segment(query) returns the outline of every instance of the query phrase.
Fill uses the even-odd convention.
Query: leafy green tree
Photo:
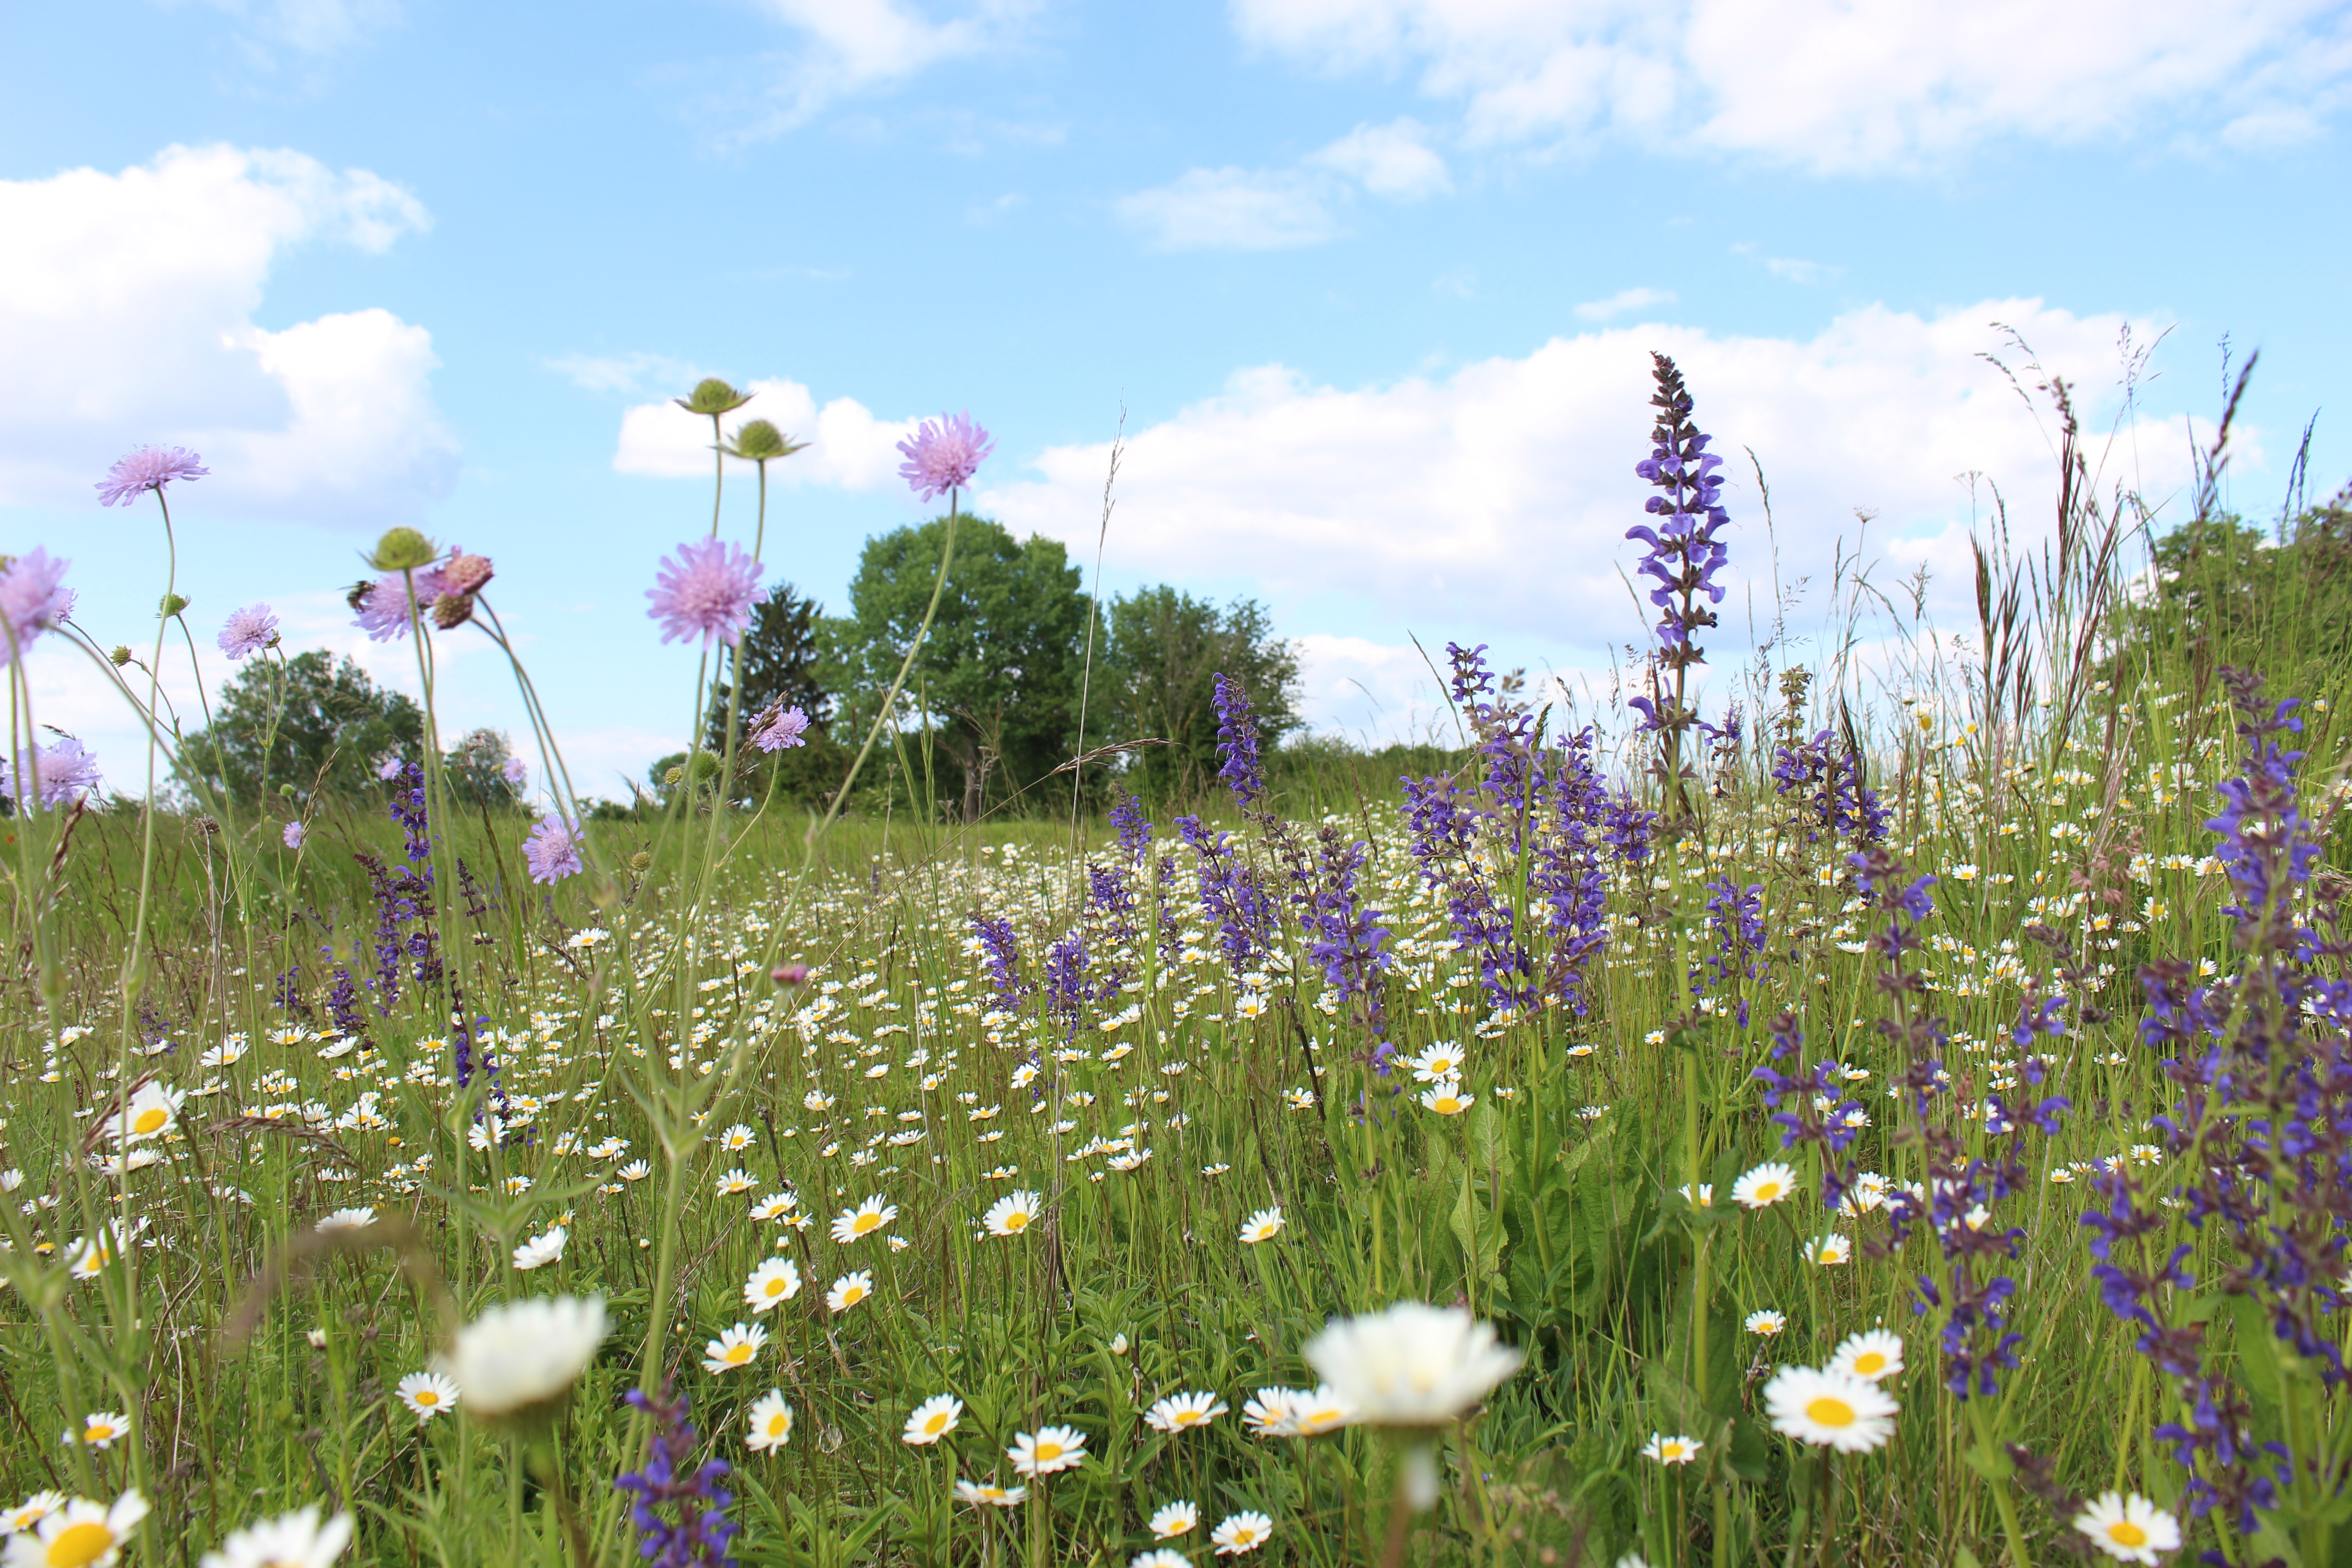
[[[354,660],[316,648],[287,658],[257,658],[247,662],[217,693],[211,729],[186,735],[179,751],[180,777],[248,802],[265,788],[290,784],[301,798],[316,793],[356,794],[373,783],[373,763],[387,752],[413,752],[422,742],[422,711],[406,695],[378,688]]]
[[[2275,689],[2303,689],[2352,656],[2352,487],[2322,505],[2307,509],[2271,534],[2225,512],[2189,521],[2155,541],[2149,588],[2122,618],[2117,639],[2121,667],[2157,663],[2167,654],[2185,658],[2205,673],[2228,663],[2264,670]]]
[[[1129,754],[1128,781],[1141,793],[1161,799],[1184,799],[1206,789],[1219,768],[1213,680],[1219,672],[1242,685],[1256,712],[1262,742],[1270,750],[1303,722],[1297,712],[1299,662],[1296,646],[1275,634],[1268,611],[1255,600],[1241,598],[1223,606],[1160,584],[1110,601],[1094,685],[1107,740],[1167,742],[1138,746]]]
[[[958,521],[954,557],[929,633],[903,693],[899,722],[934,741],[944,763],[938,775],[945,792],[960,795],[964,820],[975,820],[991,796],[1004,799],[1035,784],[1068,759],[1073,743],[1088,603],[1062,544],[1038,536],[1021,542],[992,521],[966,515]],[[845,733],[863,735],[916,635],[936,580],[949,520],[941,518],[869,539],[850,588],[851,614],[821,621],[821,682],[839,697]]]
[[[455,796],[466,804],[496,807],[509,805],[518,797],[505,773],[513,754],[503,732],[480,727],[466,734],[445,756],[445,776]]]

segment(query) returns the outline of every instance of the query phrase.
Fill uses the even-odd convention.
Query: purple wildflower
[[[233,662],[272,645],[278,640],[278,618],[266,603],[237,609],[231,614],[217,638],[217,646]]]
[[[20,808],[30,806],[30,795],[37,792],[41,805],[53,808],[71,803],[82,790],[97,790],[100,781],[94,756],[75,737],[66,736],[46,748],[28,750],[26,756],[29,779],[17,777],[4,758],[0,760],[0,788],[14,795]]]
[[[739,1527],[724,1514],[735,1499],[717,1484],[731,1468],[726,1461],[712,1458],[696,1468],[694,1459],[698,1445],[684,1397],[674,1394],[667,1383],[658,1397],[634,1389],[625,1395],[627,1402],[651,1416],[653,1429],[644,1467],[615,1478],[614,1488],[634,1495],[630,1517],[639,1535],[639,1554],[656,1568],[719,1568],[735,1563],[727,1547]]]
[[[923,501],[965,485],[992,449],[988,433],[971,420],[968,413],[923,421],[913,437],[898,444],[898,448],[908,459],[898,470]]]
[[[184,447],[146,446],[137,448],[116,462],[110,469],[106,479],[96,484],[101,506],[129,505],[141,494],[151,489],[159,491],[173,479],[193,479],[209,475],[197,454]]]
[[[70,615],[76,597],[75,592],[62,585],[69,560],[48,557],[44,549],[37,547],[27,554],[0,562],[0,616],[4,616],[9,646],[0,648],[0,668],[27,650],[41,632],[50,629]]]
[[[652,604],[648,616],[663,623],[663,642],[714,637],[730,647],[738,645],[754,605],[766,598],[766,591],[757,585],[764,568],[734,542],[706,540],[685,543],[660,563],[656,587],[646,592]]]
[[[307,835],[307,827],[303,822],[297,820],[287,824],[282,834],[282,839],[286,847],[298,850],[301,848]]]
[[[1020,1008],[1034,988],[1021,978],[1018,937],[1009,920],[1003,917],[974,916],[973,931],[983,951],[983,961],[990,973],[992,987],[996,994],[988,1004],[989,1010],[1010,1013]]]
[[[550,884],[582,872],[583,868],[578,853],[577,837],[581,826],[551,815],[536,825],[523,845],[523,853],[533,881]]]
[[[412,573],[393,572],[355,590],[348,601],[356,613],[353,624],[367,631],[372,641],[389,641],[406,637],[409,627],[408,598],[412,584],[418,614],[427,611],[446,589],[440,569],[428,568]]]
[[[1219,673],[1213,676],[1213,701],[1218,719],[1218,748],[1223,761],[1218,776],[1228,784],[1244,813],[1265,790],[1257,723],[1247,695],[1240,684]]]
[[[503,765],[502,775],[509,785],[519,793],[524,790],[528,783],[529,772],[528,766],[521,758],[510,756]]]
[[[773,704],[754,719],[750,728],[749,739],[762,752],[805,745],[803,736],[810,724],[807,715],[798,706],[785,708],[780,702]]]
[[[406,765],[396,753],[385,758],[377,764],[376,773],[377,778],[387,782],[399,777]]]

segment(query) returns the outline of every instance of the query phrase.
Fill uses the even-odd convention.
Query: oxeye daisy
[[[128,1144],[170,1133],[175,1124],[177,1113],[184,1100],[184,1095],[159,1082],[150,1082],[134,1090],[121,1113],[108,1120],[107,1133],[116,1143]]]
[[[826,1295],[826,1306],[831,1312],[838,1314],[866,1300],[873,1292],[873,1277],[869,1271],[860,1270],[844,1275],[835,1280]]]
[[[100,1449],[109,1448],[129,1431],[129,1417],[122,1413],[100,1411],[89,1414],[84,1417],[79,1432],[68,1432],[65,1440],[69,1443],[79,1442]]]
[[[989,1235],[999,1237],[1013,1237],[1024,1233],[1038,1217],[1042,1208],[1040,1194],[1024,1190],[1010,1194],[993,1203],[983,1215],[982,1223]]]
[[[1297,1432],[1297,1415],[1299,1405],[1312,1397],[1308,1392],[1276,1386],[1259,1389],[1244,1405],[1244,1423],[1255,1436],[1269,1437],[1295,1436]]]
[[[797,1295],[803,1283],[796,1263],[790,1258],[769,1258],[754,1269],[741,1289],[744,1300],[755,1315],[763,1314]]]
[[[844,1210],[832,1224],[831,1235],[834,1241],[843,1245],[850,1244],[878,1230],[897,1216],[898,1209],[876,1194],[857,1206]]]
[[[1355,1420],[1357,1412],[1346,1398],[1328,1384],[1318,1384],[1315,1390],[1300,1392],[1292,1407],[1292,1424],[1297,1435],[1307,1436],[1319,1436],[1343,1427]]]
[[[1787,1322],[1786,1315],[1775,1310],[1765,1309],[1750,1312],[1742,1321],[1747,1331],[1761,1336],[1775,1336],[1784,1331]]]
[[[201,1568],[329,1568],[351,1542],[354,1521],[349,1512],[339,1512],[321,1523],[320,1508],[316,1504],[230,1532],[217,1552],[207,1552],[201,1560]]]
[[[395,1386],[396,1396],[416,1417],[420,1425],[444,1413],[457,1404],[460,1396],[457,1385],[446,1376],[435,1372],[416,1372],[403,1376]]]
[[[2175,1517],[2141,1494],[2107,1491],[2085,1504],[2072,1524],[2101,1551],[2120,1561],[2154,1564],[2160,1553],[2177,1550],[2182,1542],[2179,1523]]]
[[[746,1416],[746,1446],[754,1452],[769,1451],[784,1446],[789,1440],[794,1422],[794,1413],[781,1390],[772,1389],[752,1405]]]
[[[1419,1097],[1420,1104],[1439,1115],[1450,1116],[1461,1113],[1475,1103],[1475,1097],[1464,1091],[1458,1080],[1450,1079],[1440,1082]]]
[[[1654,1432],[1642,1449],[1643,1456],[1663,1465],[1686,1466],[1694,1461],[1704,1444],[1700,1441],[1685,1435],[1668,1436]]]
[[[1157,1401],[1146,1412],[1146,1422],[1154,1429],[1166,1433],[1179,1433],[1205,1426],[1230,1408],[1211,1392],[1194,1392],[1176,1394]]]
[[[1240,1231],[1240,1240],[1245,1244],[1255,1245],[1272,1238],[1283,1229],[1286,1220],[1280,1206],[1273,1206],[1256,1211],[1244,1221]]]
[[[950,1394],[939,1394],[927,1399],[914,1408],[906,1420],[901,1441],[911,1446],[926,1446],[935,1443],[957,1428],[964,1407],[961,1401]]]
[[[1796,1190],[1796,1175],[1791,1166],[1779,1162],[1768,1162],[1753,1168],[1741,1175],[1734,1184],[1732,1194],[1735,1202],[1750,1210],[1767,1207],[1784,1199]]]
[[[703,1365],[706,1371],[717,1374],[739,1369],[751,1363],[768,1341],[769,1336],[764,1327],[739,1322],[706,1343]]]
[[[1440,1043],[1430,1047],[1406,1061],[1417,1081],[1434,1084],[1460,1078],[1466,1065],[1465,1054],[1454,1045]]]
[[[148,1503],[136,1489],[129,1489],[110,1505],[80,1497],[68,1498],[38,1520],[33,1529],[10,1537],[6,1551],[7,1568],[109,1568],[119,1560],[123,1542],[150,1511]]]
[[[1267,1515],[1255,1511],[1244,1511],[1228,1516],[1216,1526],[1210,1537],[1218,1555],[1237,1555],[1254,1552],[1264,1546],[1273,1532],[1273,1522]]]
[[[562,1258],[568,1237],[568,1232],[562,1225],[556,1225],[541,1236],[530,1238],[513,1249],[512,1261],[515,1268],[527,1271],[536,1269]]]
[[[1198,1526],[1199,1511],[1195,1504],[1188,1500],[1176,1500],[1164,1505],[1153,1513],[1148,1521],[1150,1529],[1156,1539],[1170,1540],[1187,1534]]]
[[[1829,1234],[1806,1243],[1801,1250],[1801,1255],[1807,1262],[1822,1267],[1841,1266],[1850,1261],[1852,1254],[1852,1242],[1842,1235]]]
[[[740,1151],[752,1145],[755,1141],[754,1131],[746,1124],[739,1123],[730,1126],[720,1136],[719,1141],[723,1148],[731,1152]]]
[[[990,1483],[978,1483],[960,1479],[955,1484],[954,1494],[959,1501],[976,1506],[1014,1507],[1024,1501],[1027,1495],[1027,1488],[1020,1486],[1007,1488]]]
[[[1901,1373],[1905,1368],[1903,1342],[1898,1335],[1883,1330],[1872,1330],[1851,1335],[1839,1344],[1829,1362],[1830,1370],[1879,1383]]]
[[[1773,1429],[1811,1445],[1829,1447],[1844,1453],[1864,1453],[1882,1447],[1891,1436],[1900,1406],[1874,1383],[1842,1373],[1799,1366],[1782,1368],[1766,1384],[1762,1394]]]
[[[796,1205],[795,1198],[790,1194],[771,1194],[754,1205],[750,1211],[750,1217],[756,1221],[769,1221],[781,1218],[792,1212]]]
[[[36,1491],[15,1507],[0,1511],[0,1534],[11,1534],[32,1530],[45,1518],[64,1505],[68,1500],[65,1494],[53,1490]]]
[[[1153,1548],[1139,1553],[1130,1560],[1129,1568],[1191,1568],[1189,1559],[1181,1552],[1169,1548]]]
[[[723,1195],[737,1195],[751,1191],[759,1184],[758,1178],[739,1167],[724,1173],[716,1183],[716,1190]]]
[[[1050,1425],[1033,1433],[1019,1433],[1007,1453],[1019,1475],[1034,1478],[1077,1467],[1086,1458],[1084,1436],[1072,1427]]]

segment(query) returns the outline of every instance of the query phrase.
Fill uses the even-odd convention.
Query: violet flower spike
[[[646,592],[652,605],[647,615],[662,624],[664,643],[701,638],[706,646],[713,638],[730,647],[738,646],[751,618],[752,606],[765,600],[768,592],[757,584],[765,568],[734,542],[707,540],[680,544],[674,555],[661,560],[656,587]]]
[[[197,454],[184,447],[143,446],[123,457],[110,468],[107,478],[95,485],[101,506],[128,505],[147,490],[159,491],[174,479],[194,479],[209,475]]]
[[[990,456],[993,447],[987,431],[974,423],[967,412],[922,422],[913,436],[897,446],[907,459],[898,470],[923,501],[967,484],[981,463]]]

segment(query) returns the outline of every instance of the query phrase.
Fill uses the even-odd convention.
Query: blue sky
[[[302,641],[362,650],[384,679],[414,680],[404,650],[366,647],[336,598],[377,529],[406,521],[499,561],[496,593],[593,789],[675,746],[690,697],[693,654],[658,647],[641,599],[657,557],[708,519],[697,434],[657,409],[703,373],[765,385],[753,412],[819,439],[778,493],[769,553],[780,574],[838,605],[865,536],[924,514],[893,478],[891,446],[910,418],[967,407],[998,437],[979,507],[1093,557],[1107,447],[1124,412],[1130,447],[1103,558],[1108,590],[1155,580],[1265,598],[1308,652],[1310,712],[1320,724],[1380,736],[1426,721],[1432,695],[1411,641],[1487,640],[1506,660],[1590,679],[1642,626],[1615,574],[1639,500],[1647,349],[1675,353],[1725,448],[1752,447],[1772,484],[1783,577],[1822,574],[1863,508],[1890,573],[1928,565],[1944,623],[1959,626],[1970,470],[1999,483],[2021,533],[2042,528],[2051,483],[2046,431],[1988,363],[2008,322],[2113,426],[2120,333],[2164,341],[2107,470],[2161,502],[2185,473],[2185,418],[2217,407],[2221,338],[2263,352],[2234,490],[2250,512],[2273,510],[2299,430],[2315,410],[2314,486],[2352,474],[2352,432],[2336,412],[2352,318],[2340,280],[2352,16],[2303,0],[1984,0],[1967,8],[1767,0],[1238,0],[1229,6],[1082,5],[1066,0],[699,0],[544,7],[390,0],[84,0],[70,6],[0,4],[0,547],[74,556],[85,624],[106,643],[147,636],[163,563],[152,511],[100,511],[87,488],[116,454],[145,440],[197,446],[215,473],[178,494],[184,584],[199,626],[260,598]],[[39,717],[88,737],[122,783],[134,742],[93,674],[54,647],[35,658]],[[448,722],[519,727],[508,679],[478,646],[449,647]],[[1734,489],[1736,561],[1762,594],[1771,580],[1751,483]]]

